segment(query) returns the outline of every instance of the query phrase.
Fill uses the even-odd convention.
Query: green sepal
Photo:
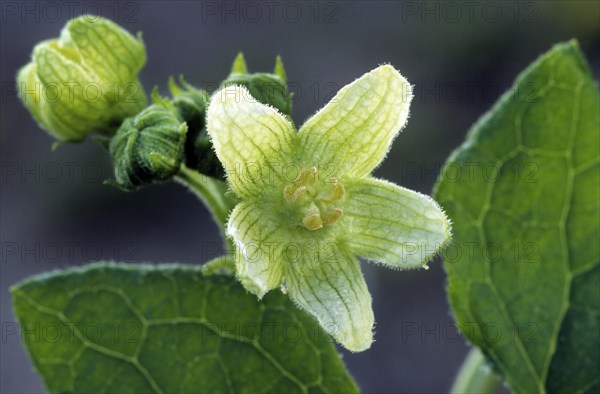
[[[277,55],[274,70],[274,74],[280,77],[283,81],[287,83],[287,75],[280,55]]]
[[[231,70],[231,74],[247,74],[248,72],[247,67],[244,56],[242,52],[239,52],[233,62]]]

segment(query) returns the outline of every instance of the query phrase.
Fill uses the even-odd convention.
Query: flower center
[[[283,192],[285,200],[289,203],[293,204],[299,208],[302,215],[302,223],[308,230],[316,230],[321,228],[326,225],[330,225],[336,222],[342,215],[342,209],[337,206],[340,201],[344,196],[345,190],[342,184],[335,178],[331,178],[324,182],[319,182],[318,171],[316,167],[302,170],[296,180],[285,187]]]

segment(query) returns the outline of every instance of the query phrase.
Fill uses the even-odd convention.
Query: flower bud
[[[234,61],[230,75],[223,83],[224,86],[237,85],[241,85],[247,88],[252,97],[264,104],[267,104],[272,106],[282,113],[289,116],[291,113],[291,99],[292,95],[287,93],[287,84],[286,75],[280,56],[276,58],[274,73],[260,73],[248,74],[246,65],[243,54],[240,52]]]
[[[116,180],[115,184],[123,189],[132,190],[140,186],[154,182],[167,180],[178,172],[184,156],[183,151],[186,137],[187,125],[179,116],[176,109],[168,100],[159,98],[156,92],[153,98],[155,103],[145,109],[134,117],[127,118],[110,141],[109,150],[113,160]]]
[[[196,88],[187,83],[181,75],[179,79],[180,87],[173,78],[169,78],[169,89],[173,97],[171,101],[181,117],[188,125],[190,130],[200,130],[205,128],[205,120],[206,110],[209,100],[209,96],[206,91]]]
[[[173,97],[172,102],[181,117],[188,125],[188,131],[184,150],[185,152],[185,161],[187,166],[196,170],[203,174],[219,179],[224,178],[225,174],[224,170],[215,153],[206,130],[205,120],[207,107],[209,102],[209,96],[207,92],[189,85],[181,76],[179,80],[181,87],[176,84],[173,78],[169,78],[169,85],[170,91]]]
[[[136,38],[113,22],[100,17],[85,15],[69,21],[62,31],[60,37],[42,42],[34,48],[31,62],[18,71],[17,82],[20,97],[40,127],[59,140],[66,141],[82,141],[90,131],[112,134],[126,117],[134,115],[146,106],[146,98],[138,78],[138,74],[146,60],[145,48],[140,35]]]

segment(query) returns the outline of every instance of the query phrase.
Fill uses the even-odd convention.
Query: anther
[[[302,223],[308,230],[316,230],[328,225],[334,224],[342,215],[342,209],[335,204],[344,197],[345,190],[342,184],[335,178],[330,179],[326,182],[319,182],[317,167],[312,167],[302,171],[294,181],[286,186],[283,191],[284,198],[287,202],[299,207],[302,213]]]

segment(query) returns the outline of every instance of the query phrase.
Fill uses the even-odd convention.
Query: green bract
[[[178,172],[183,158],[183,151],[187,129],[187,124],[182,121],[176,109],[168,100],[159,98],[157,93],[154,98],[155,104],[148,107],[134,117],[127,118],[111,140],[109,148],[114,163],[116,184],[125,189],[134,189],[139,186],[168,179]]]
[[[126,117],[134,115],[146,106],[146,98],[138,79],[138,74],[146,60],[145,48],[140,36],[136,38],[111,21],[95,16],[85,15],[72,20],[63,29],[59,38],[45,41],[37,45],[34,49],[31,62],[22,68],[16,77],[20,96],[26,106],[40,126],[57,139],[67,141],[81,141],[91,131],[110,133],[114,131]]]
[[[357,255],[396,268],[422,267],[450,238],[450,226],[442,210],[428,197],[372,177],[371,172],[384,158],[392,141],[407,120],[412,96],[410,84],[392,67],[386,64],[372,71],[340,90],[331,102],[305,123],[298,132],[286,117],[273,108],[256,101],[244,87],[232,86],[222,89],[213,96],[208,110],[207,127],[217,154],[225,168],[230,186],[241,201],[233,210],[228,221],[227,232],[236,244],[236,269],[238,277],[247,290],[262,298],[268,290],[281,286],[299,306],[314,315],[324,329],[349,350],[360,351],[370,348],[374,320],[369,293],[358,263]]]

